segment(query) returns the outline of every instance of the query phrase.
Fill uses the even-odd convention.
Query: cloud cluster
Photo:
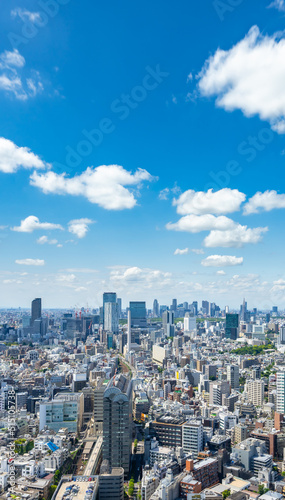
[[[29,75],[24,76],[23,69],[25,66],[25,59],[16,48],[12,51],[5,51],[0,54],[0,90],[13,95],[18,99],[24,101],[31,97],[33,97],[43,91],[43,85],[39,73],[36,71],[31,71]]]
[[[205,192],[202,191],[196,192],[190,189],[181,194],[178,199],[173,199],[173,205],[177,207],[177,213],[181,215],[193,214],[196,215],[213,214],[218,215],[232,213],[240,210],[240,206],[246,200],[246,195],[236,189],[224,188],[214,193],[212,188]]]
[[[35,230],[63,230],[63,228],[60,224],[56,224],[47,222],[40,222],[38,217],[32,215],[25,218],[27,219],[22,220],[20,226],[18,226],[11,228],[14,231],[26,233],[31,233]]]
[[[285,12],[285,0],[275,0],[267,7],[270,8],[275,8],[281,12]]]
[[[268,212],[274,209],[280,209],[285,208],[285,194],[279,194],[273,190],[268,190],[263,193],[258,192],[245,204],[244,209],[244,214],[247,215],[261,212],[262,211]]]
[[[86,218],[81,218],[83,219],[78,219],[70,221],[68,224],[68,231],[76,236],[81,239],[85,237],[89,229],[89,225],[94,223],[94,221],[90,219]]]
[[[233,266],[242,265],[243,263],[243,257],[230,256],[226,255],[210,255],[200,263],[205,267],[218,267]]]
[[[247,117],[257,115],[271,124],[272,129],[279,133],[285,133],[285,91],[283,83],[285,78],[285,37],[284,32],[275,34],[271,36],[261,34],[257,26],[253,26],[245,37],[229,50],[218,49],[206,62],[200,73],[198,86],[201,94],[205,96],[216,96],[216,105],[228,111],[241,110]],[[283,11],[284,1],[276,0],[272,5]]]
[[[49,166],[43,161],[28,148],[26,147],[19,147],[9,140],[2,137],[0,137],[0,171],[4,173],[15,173],[21,166],[25,169],[43,169]]]
[[[189,248],[181,249],[177,248],[174,253],[174,255],[185,255],[189,253]]]
[[[16,264],[28,266],[44,266],[46,261],[39,259],[25,258],[27,259],[17,259],[15,262]]]
[[[210,231],[203,243],[205,247],[213,248],[216,247],[234,247],[238,248],[250,243],[256,244],[262,240],[262,235],[269,230],[267,227],[248,228],[247,226],[238,223],[226,216],[221,214],[230,213],[241,210],[242,205],[246,199],[246,195],[235,189],[225,188],[215,192],[211,189],[205,192],[200,191],[188,190],[181,194],[178,199],[173,200],[173,205],[177,207],[177,213],[183,216],[175,223],[170,222],[166,224],[166,229],[170,230],[196,233],[206,231]],[[255,198],[253,197],[244,207],[244,213],[250,210]],[[275,201],[271,201],[271,209],[277,206],[276,193],[270,192]],[[269,194],[259,194],[259,205],[267,199]],[[279,205],[281,202],[283,195],[278,195]]]
[[[94,168],[88,167],[84,172],[71,178],[67,177],[66,174],[57,174],[51,171],[39,175],[36,171],[31,175],[31,184],[39,188],[46,194],[66,194],[74,196],[83,196],[93,203],[107,210],[120,210],[133,208],[137,203],[135,194],[131,188],[140,189],[143,181],[150,181],[154,179],[146,170],[138,169],[135,173],[125,170],[122,166],[116,165],[104,165]]]

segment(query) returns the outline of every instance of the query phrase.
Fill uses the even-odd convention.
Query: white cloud
[[[192,252],[198,255],[203,255],[205,253],[203,249],[191,249]]]
[[[226,275],[225,271],[221,270],[219,270],[215,273],[218,275],[222,275],[220,276]]]
[[[261,241],[263,233],[268,231],[267,227],[250,228],[237,224],[235,228],[230,230],[223,231],[215,230],[211,231],[209,235],[204,239],[204,245],[209,248],[220,247],[234,247],[238,248],[250,243],[255,244]]]
[[[161,200],[168,200],[169,194],[170,194],[170,190],[169,188],[165,188],[159,192],[158,198]]]
[[[73,274],[68,274],[66,275],[59,275],[56,279],[57,281],[62,282],[70,283],[74,282],[74,281],[76,278],[77,277]]]
[[[267,7],[270,8],[275,8],[281,12],[285,12],[285,0],[275,0]]]
[[[235,222],[227,217],[225,216],[220,216],[216,217],[210,214],[206,214],[204,215],[187,215],[178,220],[178,222],[174,223],[169,223],[165,226],[168,230],[183,231],[187,232],[196,233],[203,231],[215,229],[224,231],[235,227]]]
[[[11,228],[14,231],[27,233],[31,233],[35,230],[51,230],[58,229],[62,230],[63,228],[61,225],[52,223],[44,222],[40,222],[38,217],[32,215],[25,218],[27,219],[22,220],[20,226]]]
[[[160,289],[170,285],[171,281],[171,273],[152,269],[135,267],[123,268],[118,267],[112,270],[110,274],[111,284],[119,290],[124,289],[126,286],[128,289],[133,286],[137,291],[138,286],[142,289],[153,289],[151,288]]]
[[[177,248],[174,253],[174,255],[184,255],[189,253],[189,248],[181,249],[179,249]]]
[[[245,204],[244,209],[244,215],[248,215],[254,213],[258,213],[263,210],[267,212],[274,209],[278,209],[285,208],[285,194],[279,194],[273,190],[270,191],[268,190],[263,193],[258,192]]]
[[[213,189],[210,189],[206,192],[196,192],[193,190],[188,190],[181,194],[178,199],[173,200],[173,205],[177,207],[177,213],[182,215],[193,214],[197,215],[210,214],[215,214],[217,215],[235,212],[240,210],[240,205],[244,202],[246,197],[245,194],[240,192],[236,189],[224,188],[213,193]]]
[[[137,203],[134,192],[125,186],[140,188],[143,181],[150,181],[154,178],[145,170],[139,169],[133,174],[122,167],[118,165],[103,165],[96,168],[92,168],[88,167],[82,174],[69,178],[64,174],[57,174],[51,171],[40,175],[35,171],[31,177],[31,184],[39,188],[46,194],[52,193],[57,194],[68,194],[74,196],[83,196],[88,199],[91,203],[98,204],[99,206],[108,210],[132,209]]]
[[[15,261],[15,263],[20,265],[35,266],[44,266],[45,262],[44,260],[38,259],[32,259],[28,258],[26,259],[19,259]]]
[[[51,240],[46,236],[44,235],[37,239],[37,243],[40,244],[44,244],[57,245],[58,247],[58,241],[55,239],[51,239]]]
[[[25,66],[25,58],[21,55],[17,49],[12,50],[14,51],[4,51],[4,52],[0,54],[0,67],[1,69],[14,68],[14,67],[21,68]]]
[[[243,264],[243,257],[230,256],[226,255],[210,255],[200,263],[205,267],[218,267],[231,266],[235,266]]]
[[[228,111],[239,109],[247,116],[259,115],[262,120],[269,121],[273,130],[279,133],[285,133],[285,91],[283,83],[285,78],[285,43],[284,32],[275,34],[271,36],[261,34],[257,26],[253,26],[243,39],[227,51],[218,49],[214,55],[207,60],[199,76],[199,88],[202,95],[209,96],[217,96],[216,105]]]
[[[28,77],[24,75],[25,59],[16,48],[12,51],[5,51],[0,54],[0,90],[13,94],[18,100],[26,100],[30,97],[34,97],[35,95],[43,90],[40,74],[36,71],[31,70]]]
[[[80,239],[85,237],[89,229],[89,225],[94,223],[95,222],[90,219],[86,218],[81,218],[83,219],[78,219],[70,221],[68,224],[68,231],[71,233],[76,235]]]
[[[32,12],[25,9],[20,8],[16,8],[12,10],[11,13],[12,18],[14,18],[19,17],[21,20],[25,22],[28,21],[32,23],[34,23],[40,21],[41,21],[41,16],[39,12]]]
[[[13,173],[17,171],[20,167],[27,169],[35,168],[36,169],[41,169],[49,166],[44,162],[27,147],[19,147],[9,140],[2,137],[0,137],[0,171],[7,173]]]

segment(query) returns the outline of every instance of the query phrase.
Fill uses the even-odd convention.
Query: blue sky
[[[284,245],[283,223],[285,206],[284,165],[285,100],[284,81],[285,73],[284,2],[267,0],[181,1],[179,6],[169,1],[144,2],[143,6],[127,0],[122,4],[112,0],[104,3],[70,0],[2,1],[0,40],[0,125],[1,231],[0,306],[27,306],[35,296],[42,296],[45,307],[100,306],[102,291],[115,290],[123,299],[123,307],[131,299],[146,300],[150,308],[154,298],[166,304],[175,296],[180,301],[211,300],[222,306],[238,307],[245,295],[251,307],[270,308],[274,305],[285,306]]]

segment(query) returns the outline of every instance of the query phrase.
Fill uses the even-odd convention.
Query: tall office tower
[[[204,313],[208,315],[210,311],[209,312],[209,307],[210,305],[208,301],[202,301],[202,309]]]
[[[186,312],[184,319],[184,332],[188,332],[195,331],[196,333],[196,316],[190,316],[190,312]]]
[[[243,304],[240,307],[240,320],[242,321],[246,321],[247,319],[247,303],[244,298],[243,300]]]
[[[190,307],[192,310],[194,315],[197,316],[198,312],[198,303],[197,301],[193,301],[191,306]]]
[[[229,306],[225,306],[225,313],[228,314],[229,314]]]
[[[163,330],[164,330],[165,335],[170,336],[174,336],[174,311],[164,311],[162,315]]]
[[[277,315],[278,311],[278,307],[277,306],[273,306],[272,309],[272,313],[276,313]]]
[[[107,388],[104,394],[103,403],[103,412],[104,416],[103,427],[103,460],[108,460],[111,467],[123,467],[125,476],[128,476],[131,450],[131,426],[132,422],[131,413],[131,397],[132,393],[131,382],[121,374],[113,383],[118,385],[112,385]]]
[[[192,453],[195,459],[197,457],[199,452],[203,450],[203,426],[201,422],[191,420],[183,424],[182,429],[182,446],[185,453]]]
[[[128,317],[127,334],[127,352],[129,353],[131,349],[131,312],[129,308],[128,313]]]
[[[171,304],[170,310],[175,312],[177,309],[177,299],[173,299],[172,302],[172,306]]]
[[[239,367],[236,365],[228,365],[227,368],[227,379],[229,382],[231,386],[231,389],[238,389],[239,387]]]
[[[238,337],[239,319],[239,315],[237,314],[226,314],[226,321],[225,334],[225,338],[233,340],[236,340]]]
[[[277,372],[277,381],[276,385],[277,389],[277,394],[276,401],[277,399],[276,406],[276,410],[278,413],[285,414],[285,371],[279,371],[281,372]]]
[[[189,309],[189,305],[188,302],[184,302],[183,305],[184,310],[188,310]]]
[[[264,382],[263,380],[255,379],[257,380],[253,380],[246,383],[246,391],[248,396],[248,400],[256,406],[262,406],[264,401]]]
[[[285,343],[285,327],[283,324],[281,327],[280,325],[278,340],[278,345],[284,345]]]
[[[131,322],[131,327],[134,328],[146,328],[147,326],[146,313],[146,303],[141,301],[136,302],[132,301],[134,302],[130,302]]]
[[[121,298],[117,298],[118,310],[119,320],[122,316],[122,300]]]
[[[153,306],[153,317],[155,318],[159,317],[159,304],[157,300],[158,299],[154,299]]]
[[[33,326],[35,320],[40,319],[41,317],[42,312],[41,309],[41,298],[37,298],[33,300],[31,304],[31,326]]]
[[[105,302],[104,309],[104,330],[117,334],[119,331],[119,323],[118,304],[115,302]]]
[[[105,292],[103,295],[103,327],[104,331],[106,329],[105,326],[104,321],[105,323],[105,304],[108,303],[117,303],[117,297],[116,293],[112,292]]]

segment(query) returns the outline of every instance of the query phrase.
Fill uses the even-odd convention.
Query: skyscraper
[[[35,320],[40,319],[41,317],[41,298],[37,298],[33,300],[31,306],[31,326],[33,326]]]
[[[112,292],[105,292],[103,295],[103,319],[103,329],[105,329],[105,323],[104,325],[105,317],[105,304],[108,303],[116,303],[117,301],[117,297],[116,293]]]
[[[118,310],[119,319],[121,318],[122,314],[122,300],[121,298],[117,298]]]
[[[117,334],[119,331],[119,321],[118,306],[117,302],[105,302],[104,307],[104,330]]]
[[[232,389],[238,389],[239,387],[239,369],[238,365],[228,365],[227,368],[227,380],[228,380],[230,384]]]
[[[104,417],[103,426],[103,460],[108,460],[111,467],[123,467],[126,478],[129,472],[129,468],[131,448],[131,396],[132,390],[130,381],[121,374],[114,382],[115,385],[110,385],[105,391],[103,399],[103,413]]]
[[[279,413],[284,414],[285,412],[285,371],[279,371],[281,372],[277,372],[277,381],[276,385],[277,389],[277,394],[276,411]]]
[[[130,302],[131,320],[131,327],[134,328],[146,328],[147,326],[146,313],[146,303],[144,302],[139,301],[137,302]]]
[[[236,340],[238,337],[239,319],[239,315],[237,314],[226,314],[226,321],[225,334],[225,338],[233,340]]]
[[[171,308],[170,306],[171,311],[175,311],[174,312],[177,310],[177,299],[173,299],[172,302]]]
[[[174,336],[174,311],[164,311],[162,315],[163,328],[165,335],[170,336]]]
[[[157,318],[158,316],[159,318],[159,304],[157,300],[158,299],[154,299],[153,306],[153,317]]]

